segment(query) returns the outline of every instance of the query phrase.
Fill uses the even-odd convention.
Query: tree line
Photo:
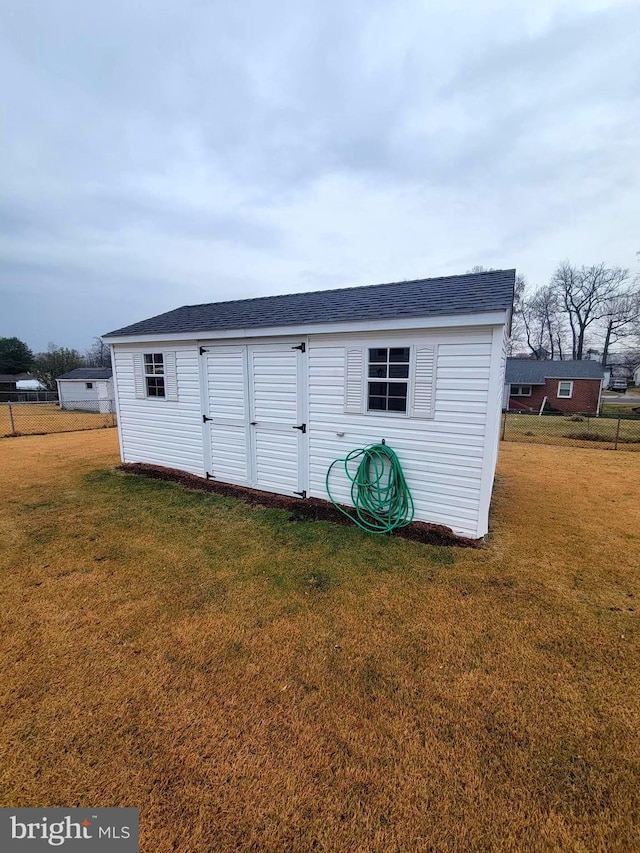
[[[56,391],[56,378],[67,372],[80,367],[111,367],[109,347],[99,338],[95,338],[92,346],[83,353],[73,348],[60,347],[50,342],[46,351],[34,354],[25,342],[16,337],[0,337],[0,374],[16,375],[24,373],[28,373],[43,384],[47,390]]]

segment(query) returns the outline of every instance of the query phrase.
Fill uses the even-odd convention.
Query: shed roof
[[[547,378],[572,379],[603,379],[604,372],[601,364],[592,360],[572,360],[562,361],[507,358],[505,382],[511,384],[520,384],[543,385]]]
[[[59,380],[93,380],[110,379],[112,376],[112,368],[80,368],[74,369],[58,377]]]
[[[185,306],[115,330],[102,337],[148,335],[174,333],[198,333],[222,330],[398,318],[458,314],[471,314],[511,308],[515,278],[515,269],[486,272],[348,288]]]

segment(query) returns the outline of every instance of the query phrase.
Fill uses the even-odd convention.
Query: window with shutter
[[[177,364],[175,352],[167,352],[161,353],[155,352],[153,353],[133,353],[133,359],[135,396],[139,399],[152,398],[178,402]]]

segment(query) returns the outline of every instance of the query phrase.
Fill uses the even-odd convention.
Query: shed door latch
[[[294,429],[300,430],[304,435],[307,432],[306,423],[300,424],[302,425],[291,427]]]
[[[202,416],[203,420],[203,423],[205,423],[212,420],[213,419],[209,417],[204,414]]]
[[[306,351],[306,344],[307,343],[303,342],[302,343],[296,346],[294,346],[290,347],[294,350],[299,350],[303,353],[307,352]]]

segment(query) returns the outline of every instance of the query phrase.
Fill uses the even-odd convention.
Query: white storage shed
[[[60,376],[57,381],[60,409],[87,411],[102,413],[110,413],[114,411],[114,391],[112,377],[112,368],[76,368]]]
[[[326,498],[325,475],[332,461],[354,448],[385,440],[399,457],[415,502],[415,520],[446,525],[458,534],[478,538],[487,533],[489,508],[497,456],[506,352],[516,271],[501,270],[415,281],[182,307],[109,333],[122,460],[165,466],[223,482],[287,495]],[[331,489],[337,499],[350,504],[348,482],[337,477]]]

